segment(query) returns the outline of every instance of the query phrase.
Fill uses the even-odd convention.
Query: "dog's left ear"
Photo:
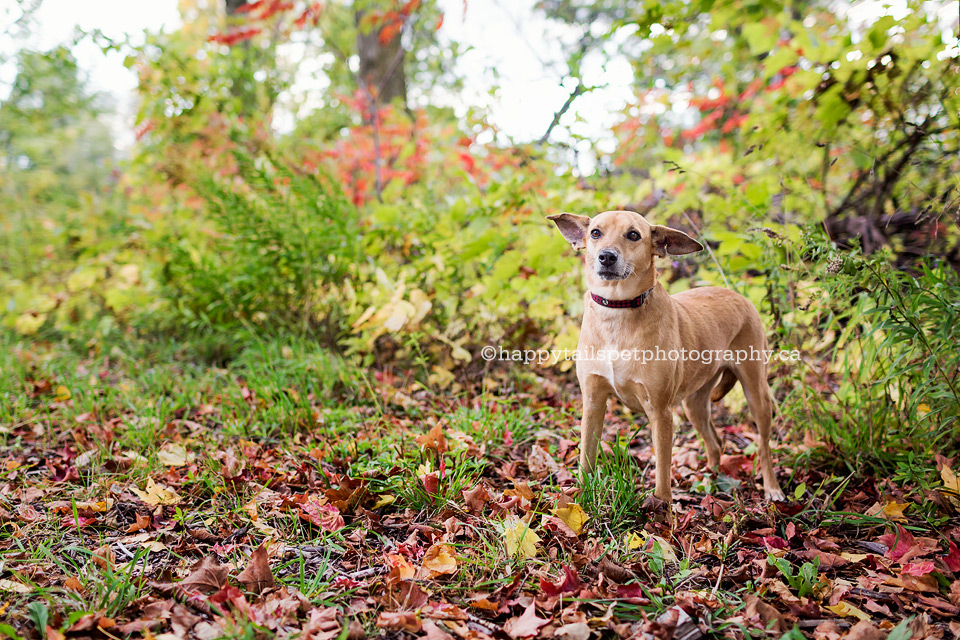
[[[704,246],[681,231],[660,225],[657,225],[652,227],[652,242],[655,253],[660,257],[664,257],[667,255],[680,255],[687,254],[703,250]]]
[[[578,215],[567,213],[562,213],[546,216],[546,219],[553,221],[556,225],[563,236],[571,245],[576,251],[585,248],[585,243],[586,231],[589,225],[591,219],[587,216]]]

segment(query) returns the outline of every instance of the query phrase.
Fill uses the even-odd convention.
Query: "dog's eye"
[[[599,239],[602,235],[599,229],[593,229],[590,234],[593,239]]]
[[[641,236],[640,235],[637,231],[633,230],[630,230],[626,236],[628,240],[635,242],[639,240],[640,240]]]

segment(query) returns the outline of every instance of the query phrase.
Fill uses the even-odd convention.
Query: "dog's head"
[[[655,271],[654,257],[686,254],[702,250],[702,245],[681,231],[659,225],[652,225],[636,212],[626,211],[608,211],[592,217],[564,213],[548,216],[556,225],[563,236],[575,250],[586,249],[586,260],[587,282],[591,288],[618,283],[625,285],[635,283],[639,286],[651,287]],[[625,290],[636,287],[616,287]]]

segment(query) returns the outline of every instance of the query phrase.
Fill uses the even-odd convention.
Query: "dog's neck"
[[[589,293],[608,300],[617,301],[632,300],[648,292],[653,293],[657,285],[657,275],[656,268],[652,268],[638,278],[628,278],[624,280],[603,281],[595,277],[587,278],[587,284]]]

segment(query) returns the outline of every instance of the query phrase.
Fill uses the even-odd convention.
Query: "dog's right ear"
[[[586,231],[589,225],[591,218],[587,216],[564,213],[546,216],[546,219],[553,221],[563,236],[571,245],[576,251],[585,248]]]

